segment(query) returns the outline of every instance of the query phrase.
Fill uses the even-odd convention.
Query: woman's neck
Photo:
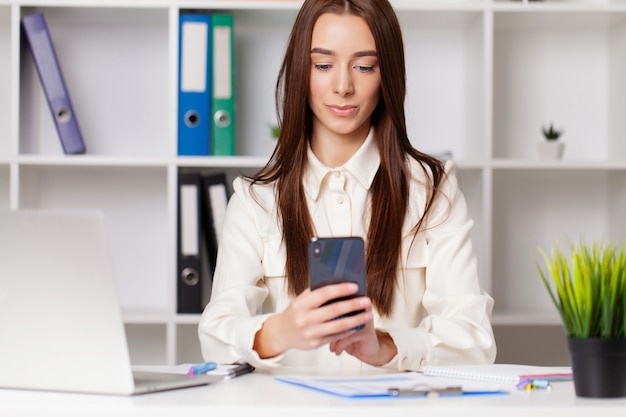
[[[335,168],[344,165],[356,152],[361,146],[369,133],[369,127],[349,134],[339,134],[325,130],[321,131],[319,129],[314,132],[311,139],[311,148],[318,160],[328,167]]]

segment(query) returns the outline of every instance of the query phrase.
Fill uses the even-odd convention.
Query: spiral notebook
[[[518,385],[530,382],[545,381],[550,382],[566,380],[572,380],[572,371],[570,366],[537,366],[518,364],[492,364],[490,365],[471,365],[449,366],[426,366],[422,374],[426,375],[480,381],[508,385]]]

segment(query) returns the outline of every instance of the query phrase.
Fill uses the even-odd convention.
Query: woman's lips
[[[329,105],[328,107],[335,115],[342,116],[349,116],[355,113],[358,107],[354,106],[343,106]]]

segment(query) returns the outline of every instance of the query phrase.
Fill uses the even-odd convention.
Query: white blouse
[[[405,220],[401,262],[391,316],[381,318],[374,309],[374,327],[389,333],[399,353],[383,367],[398,371],[417,370],[428,364],[492,363],[495,359],[496,348],[490,321],[494,300],[480,289],[477,274],[477,266],[470,235],[473,224],[457,181],[455,164],[448,160],[445,166],[447,175],[432,211],[415,241],[410,231],[422,215],[426,200],[425,175],[417,162],[411,159],[410,202]],[[288,295],[285,274],[286,255],[278,219],[273,185],[251,185],[246,179],[238,178],[233,183],[234,193],[229,202],[223,226],[210,302],[204,310],[198,331],[204,359],[221,363],[248,362],[259,369],[283,366],[314,367],[336,371],[362,371],[370,366],[345,353],[338,356],[330,352],[327,345],[314,350],[292,350],[271,359],[261,359],[253,349],[255,334],[269,316],[285,309],[293,297]],[[344,166],[332,169],[323,165],[309,149],[304,181],[307,202],[317,236],[359,236],[366,240],[369,217],[369,188],[381,162],[372,132],[363,145]]]

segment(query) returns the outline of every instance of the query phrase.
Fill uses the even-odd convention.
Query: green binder
[[[225,155],[230,156],[235,154],[235,94],[234,59],[234,20],[231,14],[216,14],[212,15],[213,46],[212,73],[213,84],[212,88],[211,109],[212,116],[211,121],[212,155]]]

